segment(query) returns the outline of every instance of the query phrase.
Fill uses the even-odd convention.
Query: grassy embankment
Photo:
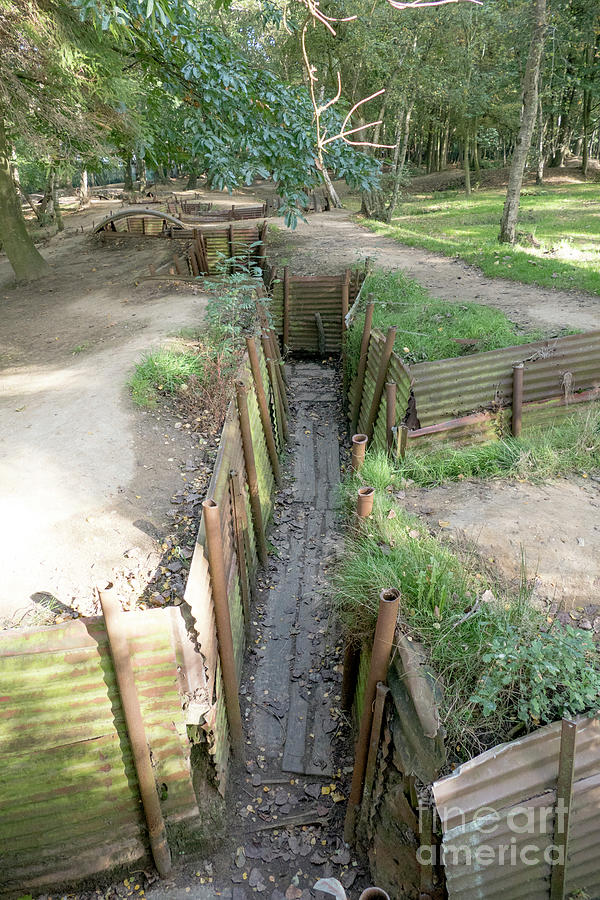
[[[505,193],[503,189],[475,191],[468,200],[462,192],[447,191],[417,196],[408,196],[398,205],[390,225],[367,219],[365,223],[372,231],[390,236],[404,244],[458,257],[481,268],[488,277],[500,277],[544,287],[584,291],[600,295],[600,189],[597,184],[571,183],[527,188],[522,193],[519,221],[520,242],[513,246],[501,244],[497,240]]]
[[[450,546],[435,538],[419,520],[402,509],[395,495],[404,475],[383,452],[368,455],[360,474],[348,478],[343,489],[349,512],[353,509],[358,486],[367,483],[376,489],[373,515],[352,527],[334,584],[335,605],[347,635],[371,636],[381,589],[395,585],[401,590],[400,628],[413,640],[421,642],[428,655],[431,669],[441,689],[440,714],[447,733],[448,760],[458,763],[495,744],[565,716],[598,709],[600,693],[600,657],[591,633],[566,627],[531,603],[531,589],[524,567],[519,585],[504,582],[493,566],[471,547]]]

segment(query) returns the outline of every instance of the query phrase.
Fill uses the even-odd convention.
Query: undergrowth
[[[242,271],[229,276],[225,276],[216,284],[205,283],[204,289],[212,294],[207,305],[206,320],[202,327],[181,329],[166,345],[146,354],[136,366],[129,382],[133,401],[139,406],[152,408],[157,405],[161,397],[170,397],[190,416],[200,413],[205,420],[209,419],[212,429],[218,429],[222,424],[231,394],[232,384],[239,367],[245,348],[245,336],[254,331],[256,323],[255,289],[254,272]]]
[[[600,702],[600,658],[592,637],[552,620],[531,603],[531,588],[524,565],[520,584],[505,583],[474,551],[446,545],[430,534],[424,525],[398,505],[394,485],[397,473],[385,454],[368,454],[360,475],[349,478],[342,489],[346,502],[353,507],[358,486],[366,482],[377,489],[372,517],[358,522],[350,536],[334,582],[336,610],[348,635],[371,638],[382,588],[397,586],[401,591],[401,629],[415,640],[421,642],[428,654],[432,670],[442,689],[440,714],[446,731],[449,758],[460,762],[499,742],[565,716],[598,709]]]
[[[578,411],[574,408],[572,416],[559,423],[529,430],[517,439],[509,437],[499,441],[454,448],[446,445],[442,448],[409,451],[403,460],[398,460],[393,464],[396,481],[403,478],[424,486],[432,486],[468,478],[520,478],[535,482],[575,473],[587,477],[590,472],[600,469],[600,409]]]
[[[375,303],[373,325],[384,333],[392,325],[398,326],[394,351],[408,363],[436,360],[503,348],[541,339],[546,336],[539,331],[523,332],[500,311],[487,306],[473,303],[452,303],[431,297],[423,286],[400,272],[393,273],[377,270],[368,276],[361,295],[364,299],[371,295]],[[364,307],[354,321],[347,335],[348,366],[353,377],[357,367],[364,318]]]

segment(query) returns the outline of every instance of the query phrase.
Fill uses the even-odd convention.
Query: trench
[[[328,598],[328,573],[341,551],[344,536],[336,512],[340,469],[340,443],[345,439],[341,379],[335,368],[314,362],[292,361],[288,366],[290,413],[290,439],[281,488],[276,496],[269,562],[257,585],[251,636],[240,691],[246,738],[245,761],[231,772],[229,822],[232,839],[229,868],[223,872],[224,889],[230,881],[235,899],[256,892],[289,900],[309,896],[308,891],[319,877],[339,877],[346,888],[366,882],[367,875],[352,851],[343,844],[342,832],[353,746],[350,722],[340,709],[343,650]]]

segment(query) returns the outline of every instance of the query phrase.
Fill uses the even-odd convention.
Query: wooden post
[[[319,311],[314,313],[315,321],[317,332],[317,337],[318,351],[322,356],[326,355],[326,341],[324,329],[322,319]]]
[[[262,378],[258,354],[254,337],[246,337],[246,343],[262,425],[274,477],[277,484],[281,484],[281,476],[278,456],[273,433],[272,424]]]
[[[243,753],[244,741],[239,699],[236,665],[228,598],[220,511],[217,503],[211,499],[207,499],[202,503],[206,540],[206,549],[208,560],[219,652],[224,690],[232,747],[236,756],[241,759]]]
[[[289,328],[290,306],[290,289],[289,266],[284,266],[283,291],[283,348],[285,353],[289,347]]]
[[[196,277],[198,277],[200,273],[195,249],[192,247],[189,252],[189,257],[193,275]]]
[[[355,384],[355,392],[352,411],[352,431],[356,431],[360,412],[369,347],[374,307],[373,301],[369,300],[366,307],[364,324],[357,372]]]
[[[577,738],[577,723],[563,718],[562,723],[556,794],[555,823],[553,844],[560,849],[559,861],[552,866],[550,891],[550,900],[564,900],[566,893],[567,867],[569,839],[569,825],[572,812],[576,738]]]
[[[182,275],[184,274],[179,257],[178,258],[177,254],[173,254],[173,263],[174,261],[176,271],[178,275]]]
[[[266,539],[262,513],[252,436],[247,397],[249,388],[242,380],[236,382],[236,394],[247,480],[258,555],[263,566],[267,565],[268,557]]]
[[[383,392],[388,367],[393,350],[396,334],[396,325],[389,328],[383,350],[373,396],[366,427],[363,433],[367,434],[369,440],[372,439],[374,427],[378,412]]]
[[[385,386],[386,394],[386,448],[389,453],[393,447],[394,441],[394,430],[396,418],[396,403],[397,387],[395,382],[387,382]]]
[[[235,264],[233,259],[234,255],[234,228],[233,224],[230,224],[228,230],[228,242],[230,263],[229,268],[229,272],[231,275],[234,271]]]
[[[98,593],[103,614],[121,702],[128,734],[144,812],[148,828],[150,845],[157,870],[163,878],[171,871],[171,857],[166,830],[159,798],[134,677],[129,648],[122,621],[123,614],[118,600],[110,588]]]
[[[523,386],[524,368],[524,364],[522,363],[513,366],[513,385],[512,408],[512,433],[514,437],[519,437],[522,429]]]
[[[342,334],[343,336],[347,329],[346,318],[349,308],[349,300],[350,282],[351,270],[347,269],[345,272],[345,278],[342,287]]]
[[[406,452],[408,432],[408,426],[404,424],[400,425],[398,430],[399,434],[399,443],[398,452],[401,459],[405,459]]]
[[[287,417],[289,417],[289,404],[287,398],[285,368],[279,350],[277,337],[273,331],[269,330],[266,335],[266,345],[263,334],[263,347],[266,356],[274,361],[281,400]]]
[[[248,644],[250,633],[250,583],[248,575],[248,568],[250,564],[250,557],[246,552],[245,538],[247,534],[247,523],[245,505],[237,471],[231,470],[230,475],[230,498],[232,509],[232,518],[240,583],[240,587],[244,620],[246,643]]]

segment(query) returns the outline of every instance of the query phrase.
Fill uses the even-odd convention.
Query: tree
[[[517,235],[517,224],[522,183],[527,158],[530,148],[538,105],[538,89],[546,23],[546,0],[533,0],[532,6],[533,20],[533,29],[523,82],[523,95],[522,118],[509,173],[509,179],[499,238],[500,242],[515,243]]]

